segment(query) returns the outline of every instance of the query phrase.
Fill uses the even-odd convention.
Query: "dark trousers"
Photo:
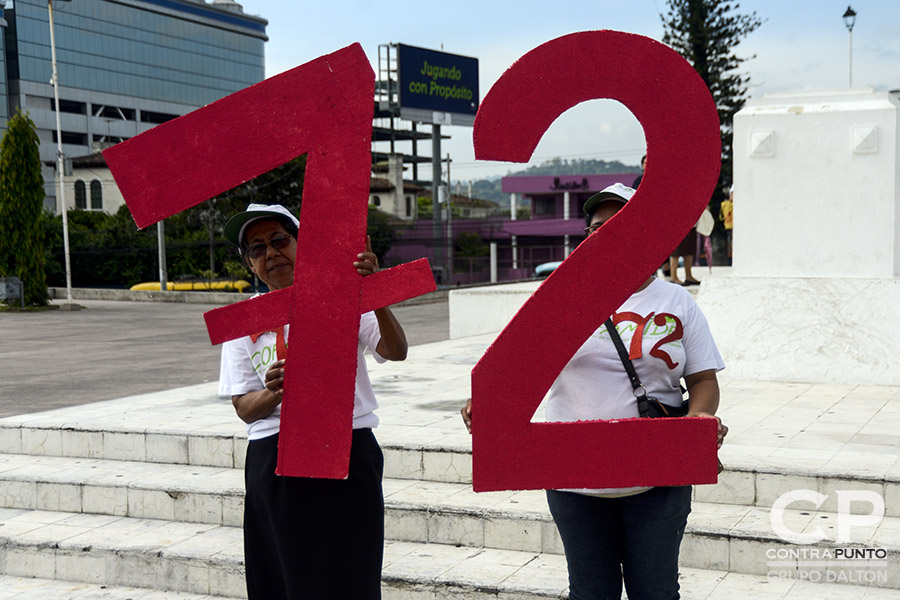
[[[244,524],[245,567],[249,600],[380,600],[384,529],[384,507],[382,487],[383,455],[371,429],[353,430],[349,475],[346,480],[334,480],[275,476],[278,435],[249,442],[245,470],[246,494]]]
[[[548,504],[564,545],[569,575],[569,600],[621,600],[623,581],[629,600],[676,600],[680,598],[678,579],[678,554],[690,508],[691,486],[657,487],[636,495],[619,498],[604,498],[551,490],[547,491]]]

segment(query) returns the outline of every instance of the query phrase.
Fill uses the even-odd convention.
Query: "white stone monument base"
[[[475,287],[451,291],[449,295],[449,331],[450,339],[501,331],[543,281],[531,281],[520,283],[491,286]]]
[[[728,276],[704,280],[699,293],[698,303],[709,321],[712,332],[725,361],[731,378],[750,380],[889,385],[900,385],[900,322],[896,314],[900,308],[900,278],[805,278]]]

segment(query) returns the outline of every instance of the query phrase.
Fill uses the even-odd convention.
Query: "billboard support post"
[[[447,173],[447,184],[445,189],[446,221],[446,238],[447,242],[446,249],[447,277],[448,285],[452,283],[454,270],[453,267],[453,244],[452,223],[453,217],[452,212],[453,208],[451,183],[450,166],[451,160],[448,152],[446,159]]]
[[[443,265],[443,250],[440,243],[443,239],[443,230],[442,207],[439,201],[439,190],[441,183],[441,126],[435,123],[432,127],[432,191],[433,221],[434,252],[433,265],[438,266]],[[443,277],[439,277],[438,282],[444,284]]]

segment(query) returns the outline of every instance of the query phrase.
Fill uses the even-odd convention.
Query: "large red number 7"
[[[360,311],[372,310],[434,289],[434,282],[425,259],[362,278],[351,265],[364,248],[370,172],[374,74],[359,44],[301,65],[103,152],[138,226],[145,227],[236,186],[307,152],[308,156],[293,287],[207,313],[207,322],[213,344],[290,324],[278,464],[279,474],[305,477],[345,478],[348,471]]]
[[[480,106],[474,132],[476,158],[526,162],[549,125],[566,110],[585,100],[612,98],[628,107],[644,128],[648,152],[647,170],[638,192],[620,213],[578,247],[530,298],[480,360],[472,374],[473,418],[473,481],[476,490],[606,487],[708,483],[716,481],[716,423],[711,419],[635,419],[605,422],[531,423],[532,416],[558,374],[580,346],[658,266],[694,224],[713,193],[721,160],[717,109],[703,81],[685,60],[667,47],[646,37],[609,31],[575,33],[549,42],[523,56],[498,80]],[[598,132],[597,145],[602,147],[602,135]]]

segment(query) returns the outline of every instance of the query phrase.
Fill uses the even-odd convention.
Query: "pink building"
[[[509,194],[510,220],[504,223],[503,231],[510,235],[510,269],[512,278],[518,278],[523,270],[531,270],[542,262],[561,261],[584,239],[585,220],[582,208],[585,201],[592,195],[615,183],[620,182],[630,186],[637,174],[632,172],[619,174],[585,175],[510,176],[502,178],[502,191]],[[530,200],[530,218],[522,219],[516,208],[523,204],[520,199]]]
[[[535,267],[546,262],[561,261],[585,238],[582,206],[591,195],[617,182],[631,185],[638,173],[621,173],[600,175],[510,176],[502,178],[502,191],[509,195],[509,207],[505,215],[479,219],[459,219],[451,222],[451,235],[435,242],[432,220],[416,220],[413,227],[404,231],[387,256],[387,264],[395,264],[426,256],[437,267],[435,275],[441,285],[455,285],[491,281],[491,256],[469,257],[454,255],[452,274],[447,269],[445,239],[457,240],[461,233],[476,233],[486,245],[495,246],[495,271],[497,281],[526,279],[533,276]],[[439,266],[435,260],[435,247],[441,247],[440,256],[444,257]]]

